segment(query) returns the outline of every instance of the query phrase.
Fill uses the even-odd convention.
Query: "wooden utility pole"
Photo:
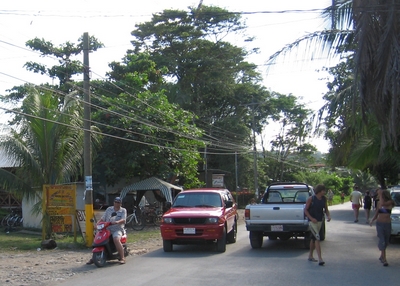
[[[257,161],[258,157],[256,145],[256,138],[255,127],[256,129],[255,122],[255,104],[254,99],[253,97],[252,109],[253,117],[252,121],[253,137],[253,155],[254,175],[254,180],[255,196],[257,200],[259,196],[258,183],[258,178]]]
[[[85,225],[86,239],[86,246],[91,248],[93,241],[93,234],[94,236],[93,225],[90,220],[94,217],[93,204],[93,190],[92,177],[91,134],[91,128],[90,87],[90,79],[89,72],[90,74],[89,61],[89,36],[87,32],[83,36],[83,46],[84,56],[83,60],[84,68],[84,133],[84,164],[85,186],[85,195],[84,197],[85,201],[86,227]]]

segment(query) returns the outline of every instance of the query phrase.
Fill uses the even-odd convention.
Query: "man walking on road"
[[[306,206],[304,212],[309,220],[310,228],[312,234],[310,242],[310,249],[308,261],[317,262],[317,261],[313,256],[314,248],[317,252],[319,265],[322,266],[326,263],[322,260],[322,255],[320,243],[320,238],[319,234],[325,214],[328,222],[331,220],[330,214],[328,209],[327,200],[325,196],[326,189],[324,185],[317,185],[314,190],[315,194],[307,199]]]
[[[352,208],[354,212],[354,216],[355,218],[354,222],[356,223],[358,222],[359,210],[361,206],[362,208],[362,193],[358,191],[358,187],[359,186],[355,185],[353,191],[350,195],[350,200],[352,203]]]

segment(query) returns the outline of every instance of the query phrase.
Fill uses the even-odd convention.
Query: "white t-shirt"
[[[351,194],[351,200],[352,204],[361,204],[361,200],[362,196],[361,192],[360,192],[356,190],[354,190]]]

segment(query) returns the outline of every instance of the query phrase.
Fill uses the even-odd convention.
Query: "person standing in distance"
[[[333,200],[334,194],[332,190],[330,189],[329,188],[327,195],[328,201],[328,205],[331,206],[333,205]]]
[[[314,190],[315,194],[307,199],[307,200],[304,212],[309,220],[310,228],[312,234],[310,242],[310,250],[309,254],[308,261],[317,262],[317,261],[313,256],[314,248],[317,252],[319,265],[322,266],[326,263],[324,261],[322,258],[322,253],[320,243],[320,238],[319,234],[325,214],[328,222],[331,220],[330,214],[328,209],[327,200],[325,196],[326,189],[324,185],[321,184],[316,186]]]
[[[370,211],[372,206],[372,199],[369,191],[366,191],[365,194],[363,201],[364,205],[364,207],[366,218],[366,223],[369,224]]]
[[[385,189],[380,189],[378,192],[379,201],[377,211],[376,209],[375,214],[370,223],[370,227],[376,219],[376,227],[377,235],[379,239],[378,248],[381,252],[381,256],[379,258],[384,267],[389,265],[386,259],[386,249],[389,243],[391,234],[391,215],[392,209],[395,205],[395,204],[391,196],[389,191]]]
[[[354,212],[354,216],[355,218],[354,222],[356,223],[358,222],[359,210],[361,206],[362,208],[362,196],[361,192],[358,191],[358,187],[359,186],[355,185],[353,191],[350,195],[350,200],[352,203],[352,208]]]

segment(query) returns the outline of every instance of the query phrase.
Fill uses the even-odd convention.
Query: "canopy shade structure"
[[[169,183],[155,177],[152,177],[125,187],[122,190],[120,196],[122,200],[129,192],[135,191],[139,193],[143,192],[140,197],[142,197],[146,191],[155,191],[160,190],[164,197],[165,197],[165,201],[170,202],[172,202],[173,199],[172,194],[172,190],[183,191],[183,188]]]

